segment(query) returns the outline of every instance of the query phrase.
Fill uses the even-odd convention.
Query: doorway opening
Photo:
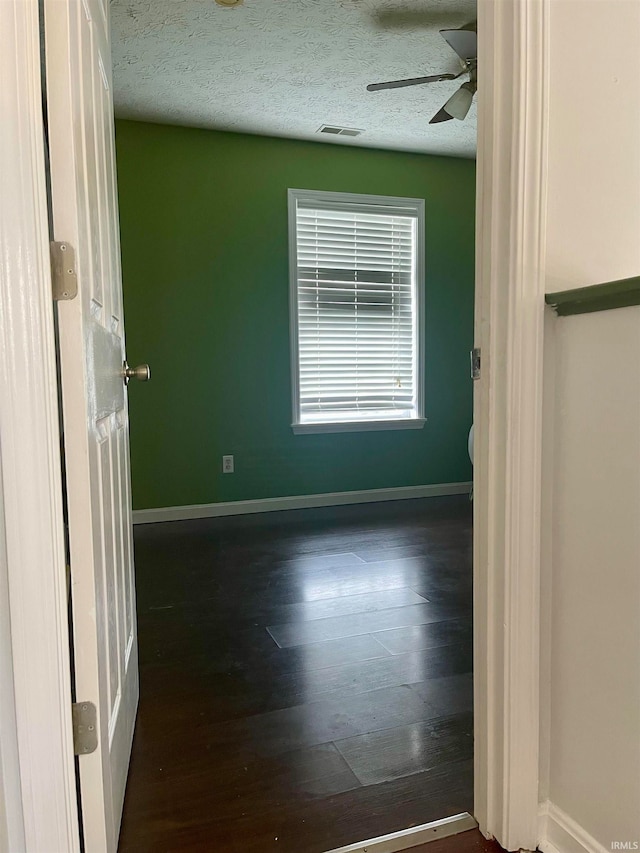
[[[488,381],[481,382],[476,410],[482,449],[478,454],[477,486],[484,498],[476,502],[477,526],[478,551],[476,612],[482,614],[476,627],[478,697],[476,704],[479,734],[476,751],[477,787],[476,810],[484,832],[497,831],[507,847],[536,846],[535,822],[537,813],[538,705],[536,638],[539,621],[535,598],[539,568],[530,546],[539,518],[530,506],[537,493],[537,452],[531,433],[536,420],[530,416],[540,384],[529,382],[531,375],[539,376],[537,358],[540,320],[533,310],[525,312],[523,326],[514,327],[504,323],[516,309],[536,304],[528,295],[540,295],[541,275],[530,282],[523,272],[530,267],[520,263],[520,240],[516,244],[513,231],[499,227],[502,221],[518,222],[527,238],[523,241],[529,255],[539,255],[540,174],[544,174],[545,162],[541,145],[545,100],[544,90],[531,85],[537,78],[523,73],[532,66],[544,68],[545,18],[521,3],[512,6],[484,4],[486,33],[496,42],[486,53],[487,75],[482,89],[488,94],[481,112],[483,148],[480,195],[484,222],[479,257],[481,296],[490,298],[492,313],[490,318],[480,312],[479,322],[490,321],[490,335],[480,328]],[[50,831],[64,849],[77,849],[77,824],[74,798],[70,794],[69,752],[70,720],[68,677],[68,655],[59,610],[65,568],[55,574],[56,585],[15,583],[11,622],[24,641],[23,660],[28,661],[29,687],[45,699],[39,703],[28,702],[16,692],[16,719],[30,722],[34,708],[47,709],[32,731],[46,732],[51,747],[47,767],[39,767],[29,752],[21,749],[20,762],[23,778],[41,795],[23,803],[26,825],[30,833]],[[16,455],[10,477],[4,467],[5,495],[13,489],[22,496],[38,484],[48,512],[45,524],[36,524],[45,514],[22,514],[12,529],[30,531],[25,536],[9,539],[9,576],[22,579],[25,565],[31,566],[38,577],[53,579],[50,571],[46,575],[42,565],[59,565],[64,558],[59,539],[61,512],[59,506],[59,473],[54,465],[42,465],[42,476],[34,476],[32,448],[41,451],[40,436],[58,454],[55,424],[51,407],[41,406],[36,387],[28,385],[29,397],[17,393],[25,384],[10,383],[4,376],[16,406],[7,408],[6,421],[13,437],[25,435],[24,452]],[[30,84],[37,79],[38,41],[32,5],[12,4],[6,7],[17,18],[24,19],[29,26],[14,31],[22,36],[14,43],[8,41],[10,59],[31,83],[21,90],[18,82],[14,91],[23,93],[20,109],[15,108],[16,126],[27,129],[15,150],[15,163],[24,163],[25,140],[29,144],[31,169],[18,174],[30,191],[14,192],[14,201],[19,210],[44,210],[42,171],[40,89]],[[27,362],[36,376],[52,389],[49,314],[35,309],[50,304],[50,273],[43,254],[24,252],[34,234],[46,242],[46,217],[40,216],[40,226],[19,235],[17,259],[37,258],[39,277],[20,263],[15,305],[9,300],[5,306],[8,316],[30,317],[30,324],[13,323],[9,340],[14,354],[29,344]],[[94,62],[91,75],[67,74],[79,55],[70,57],[65,45],[58,55],[62,73],[53,76],[63,90],[63,109],[80,96],[77,83],[91,79],[104,87],[106,107],[99,115],[110,117],[109,63],[93,53],[89,58]],[[96,236],[96,230],[77,229],[74,213],[106,213],[101,221],[109,231],[109,211],[93,203],[71,211],[68,219],[55,228],[58,240],[72,238],[91,274],[101,253],[86,253],[86,235]],[[92,147],[83,145],[86,127],[61,120],[56,129],[62,148],[72,160],[74,151],[93,152]],[[95,189],[79,182],[81,162],[67,163],[67,186],[75,204],[88,199],[77,188]],[[65,18],[71,8],[90,23],[105,22],[104,5],[96,6],[97,14],[90,16],[87,2],[80,4],[55,4]],[[93,824],[114,828],[98,790]],[[32,549],[22,561],[17,543],[32,542],[47,549],[50,560],[35,559],[38,554]],[[81,574],[93,571],[100,548],[88,549],[89,564],[78,560],[72,570]],[[496,464],[496,460],[520,462],[523,441],[532,450],[528,466]],[[514,21],[520,24],[526,48],[509,38]],[[105,751],[80,763],[89,769],[110,758]],[[514,162],[522,167],[526,180],[513,187]],[[516,569],[521,595],[512,596],[510,582]],[[92,502],[80,500],[80,515],[93,514]],[[113,738],[106,739],[107,726],[101,724],[99,733],[105,747],[111,747]],[[493,73],[505,65],[517,67],[518,75]],[[121,378],[120,362],[114,370],[115,361],[105,375]],[[113,517],[114,501],[103,502],[108,520]],[[42,635],[28,631],[29,622],[43,625]],[[531,90],[531,98],[511,98],[510,93]],[[96,687],[100,704],[108,693],[100,682]],[[513,119],[531,116],[538,133],[530,133],[531,123]],[[57,35],[76,36],[68,27],[58,27]],[[39,809],[40,804],[49,803],[52,792],[58,792],[51,808]],[[130,513],[123,513],[121,531],[129,526]],[[509,649],[509,670],[502,668],[505,649]],[[515,567],[503,558],[504,553],[517,556]],[[95,657],[93,649],[82,641],[82,652]],[[80,406],[78,416],[83,429],[88,425]],[[488,788],[495,782],[496,797],[487,798]],[[519,204],[527,195],[533,195],[535,204]],[[46,350],[48,360],[44,368],[38,355]],[[89,97],[88,107],[105,105]],[[491,356],[504,352],[509,355],[506,361]],[[115,572],[120,564],[110,560],[108,566]],[[127,433],[126,418],[120,418],[120,427]],[[497,561],[484,559],[487,554],[496,553]],[[539,259],[530,268],[542,269]],[[491,384],[490,406],[485,405]],[[501,512],[508,502],[510,514]],[[112,138],[109,126],[104,139]],[[75,145],[68,144],[71,131]],[[14,49],[25,44],[26,52]],[[190,505],[178,504],[181,512]],[[487,156],[497,145],[498,153]],[[502,26],[503,15],[510,26]],[[107,313],[107,324],[115,319]],[[524,224],[518,216],[522,207]],[[511,381],[517,374],[523,381]],[[103,773],[101,782],[110,783]],[[116,263],[114,281],[119,277]],[[509,288],[500,284],[509,279]],[[112,628],[107,622],[99,628]],[[198,507],[204,505],[199,494]]]
[[[117,3],[112,5],[118,183],[128,359],[150,361],[154,382],[130,395],[141,693],[120,840],[121,851],[169,844],[186,849],[325,851],[424,824],[473,809],[471,465],[467,449],[473,397],[467,358],[473,342],[475,200],[474,111],[435,124],[421,142],[408,119],[392,131],[396,111],[410,116],[426,90],[366,93],[347,126],[321,137],[277,125],[278,100],[270,110],[251,106],[256,124],[190,120],[130,110],[127,56],[157,49],[152,9],[133,17]],[[437,30],[471,33],[468,3],[448,20],[398,22],[374,16],[375,44],[436,40],[451,66],[460,64]],[[258,16],[269,30],[270,63],[283,61],[277,34],[290,31],[268,6],[234,22],[229,9],[211,9],[199,23],[210,50],[224,33],[249,36]],[[338,23],[342,12],[324,10],[312,37],[321,45],[327,37],[321,23]],[[452,108],[460,83],[458,69],[442,74]],[[250,89],[265,79],[258,66],[239,75]],[[297,221],[290,216],[293,191],[306,216]],[[157,106],[157,93],[143,88],[135,96]],[[349,24],[368,34],[362,10]],[[121,431],[126,423],[119,408],[109,423]],[[234,101],[222,85],[217,108]],[[168,93],[171,75],[153,77]],[[182,91],[185,110],[198,102]],[[280,106],[292,119],[295,100]]]

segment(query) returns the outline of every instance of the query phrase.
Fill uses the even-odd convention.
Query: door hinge
[[[480,379],[481,371],[481,352],[480,348],[475,348],[470,352],[471,370],[471,377],[474,381]]]
[[[52,241],[50,245],[51,257],[53,298],[57,301],[70,300],[76,297],[78,289],[75,262],[75,252],[70,243]]]
[[[91,702],[78,702],[72,704],[72,719],[73,729],[74,751],[74,755],[82,755],[91,753],[96,750],[98,745],[97,726],[97,713],[95,704]]]

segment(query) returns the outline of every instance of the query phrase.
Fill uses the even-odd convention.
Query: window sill
[[[292,424],[293,434],[310,434],[353,432],[417,429],[422,429],[427,421],[423,418],[365,421],[321,423]]]

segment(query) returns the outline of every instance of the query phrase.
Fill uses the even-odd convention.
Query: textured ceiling
[[[476,103],[464,122],[454,121],[430,126],[428,122],[463,80],[371,93],[365,91],[367,83],[459,70],[457,57],[438,33],[439,28],[460,26],[475,18],[475,0],[244,0],[243,5],[226,9],[211,0],[111,0],[115,106],[118,117],[231,131],[469,157],[476,156]],[[364,130],[358,139],[327,137],[316,132],[322,123]]]

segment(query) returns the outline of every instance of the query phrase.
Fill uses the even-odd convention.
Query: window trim
[[[425,199],[298,189],[289,188],[287,193],[288,205],[289,286],[289,304],[292,428],[294,434],[353,432],[408,429],[422,429],[426,421],[425,412]],[[417,222],[416,271],[415,301],[416,305],[416,355],[415,372],[417,417],[400,419],[309,423],[300,423],[299,396],[298,292],[297,267],[297,206],[300,201],[316,203],[343,203],[355,205],[377,205],[387,209],[395,207],[415,210]]]

